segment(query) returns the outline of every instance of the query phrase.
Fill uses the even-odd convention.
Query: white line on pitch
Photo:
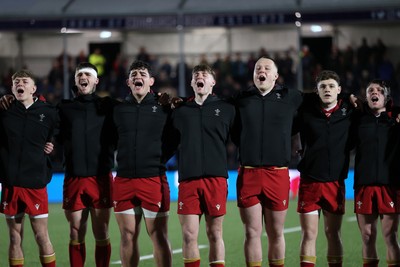
[[[140,257],[140,261],[150,259],[154,258],[153,257],[153,255],[151,254],[149,255],[145,255]],[[172,251],[172,254],[175,254],[182,253],[182,249],[176,249]],[[121,264],[121,261],[114,261],[110,263],[113,265]],[[203,249],[209,247],[206,245],[199,245],[199,249]]]
[[[284,229],[284,233],[289,233],[301,231],[301,227],[299,226],[295,227],[287,228]]]
[[[357,220],[356,216],[353,216],[348,218],[345,220],[349,222],[357,221]]]

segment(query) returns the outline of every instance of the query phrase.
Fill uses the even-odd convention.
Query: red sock
[[[379,259],[363,259],[363,267],[378,267],[379,263]]]
[[[53,254],[49,255],[41,255],[40,258],[41,263],[42,267],[56,267],[56,257],[54,252]]]
[[[70,241],[69,248],[69,255],[70,265],[74,267],[83,267],[85,262],[86,256],[86,250],[85,243],[79,243],[76,241]]]
[[[342,267],[342,263],[328,263],[328,266],[331,267]]]
[[[23,267],[24,265],[24,258],[16,259],[18,258],[10,258],[9,261],[9,266],[12,267]]]
[[[300,267],[314,267],[315,265],[315,263],[307,262],[300,262]]]
[[[200,259],[184,259],[184,267],[200,267]]]
[[[54,262],[42,263],[42,267],[56,267],[56,261],[52,261]]]
[[[95,256],[96,267],[108,267],[110,262],[111,253],[111,249],[110,240],[108,239],[106,240],[100,241],[96,241]]]

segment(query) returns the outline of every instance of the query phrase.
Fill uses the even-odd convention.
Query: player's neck
[[[332,109],[337,105],[337,101],[329,103],[321,103],[323,109],[327,111],[331,110]]]
[[[206,94],[202,95],[196,94],[195,97],[195,102],[199,105],[203,105],[204,102],[210,94]]]
[[[34,98],[27,98],[29,99],[21,100],[19,101],[24,105],[26,109],[30,107],[35,101]]]

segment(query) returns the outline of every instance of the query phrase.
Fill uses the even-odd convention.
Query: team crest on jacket
[[[220,112],[221,112],[220,109],[216,108],[218,109],[215,109],[215,116],[219,116]]]
[[[342,112],[342,116],[346,116],[347,110],[346,108],[342,108],[341,110]]]
[[[281,99],[281,95],[278,91],[276,94],[277,99]]]
[[[154,113],[157,112],[158,107],[157,106],[153,106],[152,109],[153,114]]]
[[[39,117],[39,121],[42,122],[43,122],[45,117],[47,117],[43,114],[40,114]]]

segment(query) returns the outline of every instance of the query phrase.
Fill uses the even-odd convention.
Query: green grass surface
[[[224,238],[226,250],[226,266],[245,266],[243,251],[243,228],[235,202],[228,202],[228,209],[224,224]],[[56,251],[57,261],[57,266],[69,267],[68,256],[69,228],[60,204],[50,204],[49,231],[51,239]],[[342,235],[345,254],[344,259],[344,267],[362,266],[361,257],[361,239],[353,211],[353,201],[347,201],[347,212],[343,220]],[[287,231],[285,235],[286,241],[286,254],[285,267],[299,266],[299,248],[300,238],[299,219],[296,210],[296,201],[292,200],[289,210],[285,227]],[[171,214],[169,224],[169,233],[172,249],[176,251],[173,257],[173,266],[183,266],[181,250],[181,232],[176,210],[176,202],[172,202],[171,207]],[[25,266],[32,267],[40,267],[37,248],[30,227],[29,220],[25,220],[26,231],[24,240]],[[119,262],[119,230],[113,215],[110,224],[110,231],[112,246],[111,266],[120,266]],[[140,266],[155,266],[151,257],[152,247],[143,224],[140,240],[141,255],[144,259],[140,262]],[[8,266],[7,256],[8,246],[8,234],[4,216],[0,221],[0,266]],[[323,224],[321,220],[317,248],[317,266],[327,266],[326,259],[326,242],[323,230]],[[201,250],[202,266],[208,266],[208,244],[204,228],[204,219],[202,219],[199,237],[199,245],[205,245]],[[90,267],[94,266],[94,239],[89,228],[86,242],[87,254],[86,266]],[[378,248],[382,266],[386,266],[385,257],[385,247],[379,230]],[[267,266],[267,244],[265,235],[263,238],[263,249],[264,261],[263,266]]]

